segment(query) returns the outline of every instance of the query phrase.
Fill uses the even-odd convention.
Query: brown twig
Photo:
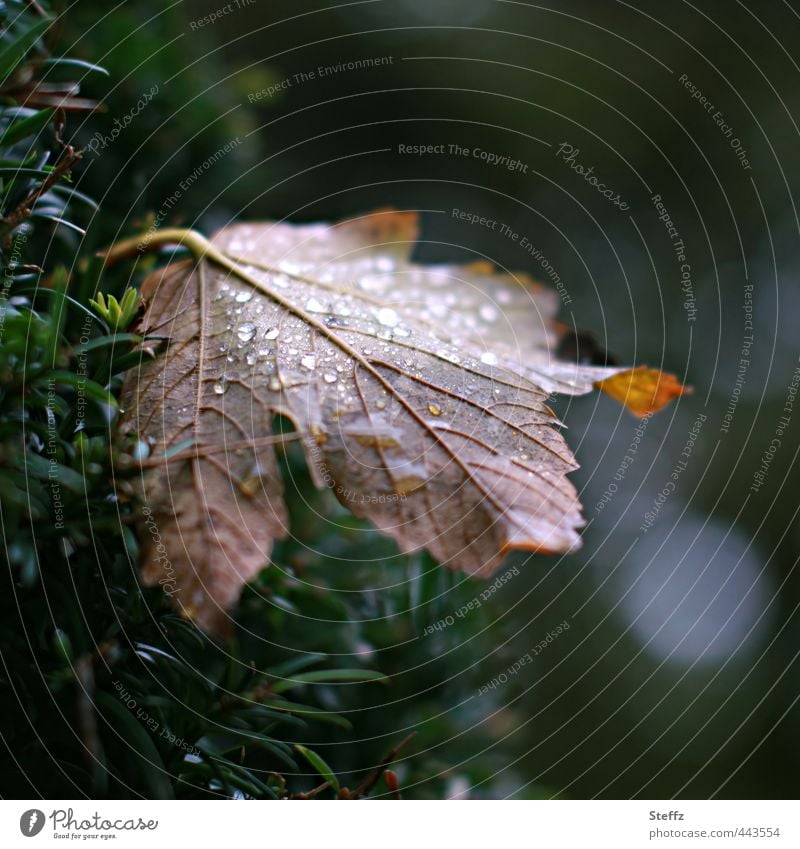
[[[74,662],[74,672],[77,685],[77,694],[76,713],[80,739],[83,744],[83,755],[87,765],[91,768],[96,764],[100,755],[100,745],[98,736],[94,702],[95,681],[92,655],[83,655]]]
[[[290,797],[291,799],[298,800],[303,800],[312,799],[325,790],[330,787],[330,781],[326,781],[309,791],[295,794]]]
[[[380,762],[366,777],[353,792],[353,796],[358,798],[366,795],[374,788],[387,766],[394,761],[402,749],[416,736],[416,732],[412,732],[389,751]]]
[[[26,0],[26,4],[37,14],[42,17],[47,17],[47,14],[41,5],[35,0]]]
[[[72,167],[82,156],[82,151],[74,149],[71,145],[67,145],[63,156],[43,182],[27,195],[10,214],[2,219],[2,224],[5,231],[4,235],[9,235],[21,223],[31,214],[32,208],[36,201],[55,185],[70,171]]]

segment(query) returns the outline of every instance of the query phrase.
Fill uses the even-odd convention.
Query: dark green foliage
[[[152,50],[154,29],[132,36],[122,67],[119,50],[110,56],[61,58],[51,40],[50,22],[31,3],[7,2],[0,46],[0,238],[2,242],[2,299],[0,315],[0,499],[5,560],[0,598],[0,795],[13,798],[242,796],[272,798],[313,791],[322,795],[387,792],[378,768],[396,745],[415,729],[419,737],[401,752],[398,771],[411,796],[446,793],[450,764],[436,747],[464,731],[463,717],[446,710],[475,691],[470,658],[491,651],[490,633],[465,642],[458,622],[445,634],[419,639],[426,625],[450,613],[455,599],[474,595],[424,557],[410,562],[310,486],[298,457],[286,456],[294,526],[302,540],[282,544],[271,567],[244,593],[233,640],[219,646],[173,613],[163,592],[142,589],[136,579],[138,547],[127,482],[136,472],[135,446],[121,445],[115,437],[116,401],[125,370],[136,362],[139,339],[126,328],[134,302],[122,320],[97,293],[110,291],[122,299],[130,268],[103,272],[94,250],[123,229],[128,212],[144,227],[147,207],[135,196],[145,174],[135,152],[142,133],[160,132],[167,152],[191,136],[190,128],[176,122],[163,129],[158,116],[176,111],[176,98],[186,98],[185,114],[200,126],[209,121],[208,102],[190,100],[197,83],[186,79],[93,166],[90,183],[94,191],[123,172],[132,197],[116,204],[112,193],[96,204],[75,186],[87,171],[71,133],[84,142],[107,129],[103,116],[90,115],[76,78],[89,89],[105,72],[87,60],[107,63],[133,99],[152,82],[144,74],[128,78],[138,49]],[[118,44],[135,11],[128,6],[103,22],[109,44]],[[42,99],[39,82],[59,83],[60,102],[37,109],[25,104]],[[458,767],[475,782],[492,775],[493,758],[486,755],[479,764]],[[343,530],[335,535],[310,518],[312,509],[336,519]],[[133,268],[136,285],[157,260],[143,257]],[[177,155],[186,163],[203,152],[191,146]],[[358,564],[367,534],[370,560]],[[169,77],[169,52],[163,52],[163,75]],[[438,601],[449,588],[447,610]]]

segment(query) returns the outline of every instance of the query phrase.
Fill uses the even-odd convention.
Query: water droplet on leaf
[[[251,341],[255,335],[256,329],[255,325],[251,323],[245,323],[238,328],[237,335],[240,341],[245,342]]]
[[[381,308],[377,314],[377,319],[379,323],[387,327],[394,327],[399,323],[400,318],[396,311],[390,308]]]

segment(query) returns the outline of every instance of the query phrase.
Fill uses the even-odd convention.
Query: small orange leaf
[[[598,389],[621,403],[635,416],[640,417],[659,411],[674,398],[692,392],[691,387],[684,387],[674,375],[644,366],[620,372],[595,384]]]

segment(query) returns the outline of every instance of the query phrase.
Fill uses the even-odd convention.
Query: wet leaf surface
[[[581,365],[555,359],[557,295],[521,275],[499,274],[489,264],[419,266],[407,259],[418,235],[415,215],[383,211],[338,225],[238,224],[216,233],[201,259],[174,263],[150,275],[142,290],[147,306],[139,334],[167,338],[160,354],[129,373],[123,395],[123,432],[149,445],[149,459],[140,484],[145,513],[143,575],[146,584],[163,584],[185,616],[220,633],[243,585],[268,562],[273,542],[290,532],[274,444],[291,436],[301,441],[312,477],[318,487],[330,486],[344,505],[395,539],[403,551],[427,548],[444,566],[489,576],[510,549],[560,553],[579,545],[580,503],[566,475],[577,465],[546,402],[549,393],[582,394],[599,382],[610,395],[630,397],[639,378],[609,384],[622,369]],[[657,382],[653,403],[652,375],[643,390],[651,407],[677,392]],[[276,415],[292,422],[294,435],[272,433]]]

